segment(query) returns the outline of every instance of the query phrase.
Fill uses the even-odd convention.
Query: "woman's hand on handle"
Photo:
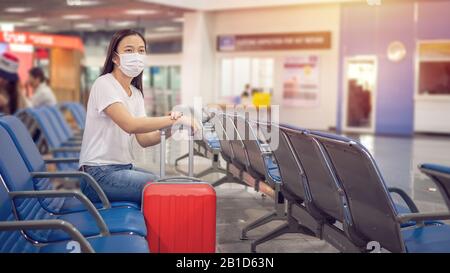
[[[172,120],[177,120],[184,115],[183,114],[182,112],[175,111],[171,111],[169,114]]]
[[[176,124],[180,124],[187,127],[192,128],[194,135],[199,129],[200,131],[201,126],[200,125],[194,117],[182,116],[177,120]]]

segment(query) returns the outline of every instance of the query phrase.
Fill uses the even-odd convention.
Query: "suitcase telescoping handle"
[[[167,130],[171,130],[171,126],[160,130],[160,135],[161,139],[160,144],[161,148],[160,153],[160,177],[164,179],[166,171],[165,169],[166,146],[166,138]],[[194,176],[193,172],[194,158],[194,134],[192,128],[188,127],[189,137],[189,151],[188,174],[189,178]],[[184,127],[180,127],[180,131],[182,128]]]
[[[176,176],[172,177],[168,177],[162,178],[156,181],[159,182],[203,182],[203,180],[194,177],[184,176]]]

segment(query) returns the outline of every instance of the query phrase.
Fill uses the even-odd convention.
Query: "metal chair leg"
[[[223,168],[217,169],[213,167],[210,167],[206,169],[197,174],[194,175],[195,177],[200,178],[209,174],[216,173],[221,173],[227,175],[226,170],[222,169]]]
[[[251,251],[252,253],[256,253],[256,247],[261,244],[278,237],[285,234],[292,233],[296,233],[305,234],[311,236],[315,236],[314,232],[313,232],[305,227],[293,221],[288,221],[288,222],[281,225],[279,227],[272,231],[267,233],[261,237],[252,242],[251,247]]]
[[[181,156],[175,160],[174,167],[175,170],[179,173],[183,175],[189,176],[188,172],[185,171],[179,168],[178,163],[178,161],[186,158],[189,157],[189,154],[184,154],[186,155]],[[194,150],[194,156],[199,156],[204,157],[204,155]],[[193,176],[196,177],[196,175]]]
[[[280,188],[278,184],[275,187],[274,211],[265,215],[250,223],[245,227],[243,229],[241,235],[241,240],[246,240],[248,239],[247,234],[247,232],[260,226],[275,220],[282,220],[286,221],[287,220],[286,205],[285,200],[280,191]]]
[[[189,157],[189,154],[187,153],[179,157],[175,160],[174,165],[177,166],[179,161]]]
[[[214,187],[217,187],[223,184],[228,183],[233,183],[245,186],[247,186],[244,182],[240,181],[234,177],[230,176],[231,175],[227,175],[212,183],[210,184]]]
[[[271,212],[253,221],[245,226],[242,230],[240,239],[242,240],[246,240],[248,239],[247,232],[251,230],[259,227],[268,223],[272,221],[279,220],[284,220],[285,218],[286,217],[281,217],[275,212]]]
[[[229,177],[227,176],[225,176],[216,181],[211,184],[214,188],[215,187],[219,186],[225,183],[228,183],[229,179]]]

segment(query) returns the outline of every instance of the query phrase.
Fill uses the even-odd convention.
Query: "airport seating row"
[[[242,230],[241,239],[248,239],[247,232],[273,220],[284,220],[282,225],[252,242],[251,251],[255,252],[258,245],[286,233],[300,233],[324,240],[343,252],[368,252],[377,248],[392,252],[450,252],[450,227],[440,221],[450,219],[450,213],[421,213],[408,195],[400,189],[387,187],[382,175],[369,151],[357,141],[338,135],[308,130],[288,125],[253,119],[251,114],[240,108],[229,114],[216,109],[207,109],[202,139],[196,141],[198,155],[212,158],[214,166],[196,175],[200,176],[214,172],[224,173],[225,177],[213,182],[215,186],[230,182],[250,186],[274,198],[274,211],[250,223]],[[80,134],[73,132],[61,112],[64,107],[28,109],[18,115],[23,122],[12,116],[0,116],[0,138],[2,145],[0,156],[0,244],[0,252],[65,252],[74,250],[74,240],[83,252],[148,252],[145,225],[137,204],[118,202],[110,203],[96,181],[86,173],[76,171],[75,164],[78,160]],[[53,191],[50,178],[56,178],[83,179],[96,189],[102,202],[93,205],[79,190]],[[434,179],[449,205],[449,185],[450,168],[431,164],[422,164],[420,170]],[[54,156],[50,159],[44,159],[37,149],[29,130],[31,124],[29,116],[40,129]],[[57,163],[58,172],[48,172],[47,165]],[[221,168],[218,159],[219,153],[226,163],[226,169]],[[403,202],[394,202],[393,195],[398,195]],[[79,111],[83,107],[71,107]]]
[[[450,227],[439,221],[450,219],[450,213],[421,213],[410,197],[401,189],[387,187],[382,175],[369,151],[357,141],[338,135],[304,129],[282,124],[252,120],[245,111],[229,113],[213,111],[212,123],[220,143],[221,154],[227,165],[227,176],[217,184],[232,182],[240,183],[244,182],[260,191],[268,187],[272,189],[275,202],[275,211],[245,226],[240,237],[245,240],[249,230],[273,220],[285,220],[284,224],[252,242],[251,249],[254,253],[258,245],[286,233],[301,233],[324,240],[343,252],[370,252],[377,246],[384,251],[395,252],[450,252]],[[436,169],[449,177],[447,168],[434,168],[433,178],[443,180],[442,175],[437,178]],[[248,173],[254,180],[252,185],[244,178]],[[403,202],[394,202],[395,195]],[[231,167],[238,170],[237,174],[230,171]],[[426,164],[422,169],[432,167]]]
[[[89,174],[76,171],[77,153],[71,149],[77,146],[75,134],[70,134],[66,122],[58,108],[45,107],[25,110],[35,120],[50,144],[55,157],[47,159],[43,159],[25,125],[16,116],[0,116],[0,142],[2,143],[0,157],[0,252],[149,252],[148,244],[145,237],[147,233],[144,217],[137,204],[125,202],[110,202],[98,184]],[[102,203],[92,203],[79,189],[69,190],[54,190],[52,183],[53,178],[76,180],[82,179],[95,189]],[[47,165],[56,163],[59,167],[57,172],[48,172]]]

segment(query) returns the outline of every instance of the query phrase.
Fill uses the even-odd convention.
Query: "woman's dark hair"
[[[9,114],[13,115],[18,110],[19,102],[19,89],[18,85],[19,81],[8,81],[5,86],[5,90],[8,96],[8,106]]]
[[[41,83],[44,82],[46,82],[46,78],[43,69],[39,67],[34,67],[29,70],[29,74],[33,77],[38,79]]]
[[[121,30],[115,33],[112,38],[109,45],[106,58],[101,75],[104,75],[112,72],[114,68],[114,64],[112,60],[115,53],[119,44],[123,38],[130,36],[136,35],[140,37],[144,42],[146,48],[146,42],[143,36],[139,32],[129,29],[124,29],[126,30]],[[143,96],[142,76],[142,72],[132,80],[131,84],[139,90]]]

